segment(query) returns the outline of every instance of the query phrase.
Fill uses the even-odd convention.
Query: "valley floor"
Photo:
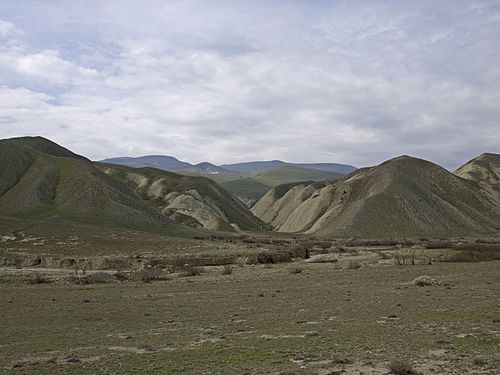
[[[500,369],[500,261],[468,263],[440,263],[399,266],[382,264],[357,269],[340,268],[334,263],[312,263],[301,261],[270,265],[234,266],[231,274],[223,275],[221,267],[207,267],[201,275],[147,283],[135,282],[77,285],[61,282],[29,284],[6,278],[0,284],[0,373],[13,374],[328,374],[388,374],[387,363],[394,359],[408,360],[420,374],[498,374]],[[411,284],[420,275],[430,275],[440,284],[422,287]]]

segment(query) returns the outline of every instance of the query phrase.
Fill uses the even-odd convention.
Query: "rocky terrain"
[[[357,170],[340,181],[331,183],[309,183],[280,186],[267,193],[252,209],[254,214],[274,227],[276,231],[311,233],[329,236],[363,237],[459,236],[497,233],[500,229],[500,202],[497,198],[497,173],[491,166],[498,162],[498,155],[489,155],[487,168],[481,167],[477,164],[484,164],[484,156],[458,170],[455,175],[430,162],[406,156],[395,158],[375,167]],[[472,181],[457,176],[467,172]]]

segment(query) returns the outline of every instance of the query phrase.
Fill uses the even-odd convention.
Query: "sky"
[[[430,160],[451,170],[483,152],[500,152],[500,0],[329,1],[325,0],[183,0],[57,1],[1,0],[0,5],[0,138],[39,134],[94,160],[117,156],[170,155],[192,163],[207,161],[219,164],[243,161],[280,159],[292,162],[336,162],[362,166],[374,165],[396,156],[405,154]]]

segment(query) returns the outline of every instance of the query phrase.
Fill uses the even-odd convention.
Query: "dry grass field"
[[[413,373],[418,374],[498,374],[500,367],[500,261],[438,262],[445,249],[431,249],[438,244],[429,244],[410,251],[390,244],[361,242],[328,248],[328,243],[318,242],[312,247],[318,252],[309,259],[296,258],[288,262],[259,264],[254,252],[280,253],[297,245],[285,244],[277,245],[219,239],[187,239],[104,229],[91,240],[81,226],[71,240],[64,229],[51,229],[50,236],[41,233],[48,228],[34,227],[25,229],[24,238],[39,238],[31,241],[12,240],[0,242],[0,250],[4,264],[0,271],[0,373],[15,374],[361,374]],[[27,254],[70,258],[78,255],[87,259],[88,270],[65,263],[9,265],[4,260]],[[149,268],[133,262],[119,269],[96,262],[105,255],[122,259],[174,259],[172,264],[151,263]],[[230,265],[187,266],[182,264],[194,252],[238,260]],[[406,265],[398,265],[397,255],[417,253],[404,257]]]

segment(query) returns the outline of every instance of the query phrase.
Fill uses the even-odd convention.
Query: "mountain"
[[[491,197],[478,183],[461,178],[430,162],[402,155],[377,166],[356,171],[337,182],[301,183],[275,187],[259,200],[252,209],[253,213],[264,221],[270,223],[276,231],[313,233],[321,236],[364,237],[380,237],[461,236],[491,234],[500,232],[500,204]]]
[[[225,169],[210,163],[206,162],[203,162],[198,164],[185,167],[177,171],[184,173],[184,172],[198,174],[214,174],[227,173],[231,173],[231,172]]]
[[[500,154],[485,153],[471,160],[456,170],[453,174],[468,180],[473,181],[479,185],[482,189],[488,193],[493,200],[500,202]]]
[[[253,174],[272,169],[288,166],[293,166],[306,169],[311,169],[342,173],[343,174],[349,173],[357,169],[355,167],[348,165],[332,163],[304,163],[298,164],[290,163],[278,160],[273,160],[271,161],[260,161],[221,165],[221,167],[234,173],[247,174]]]
[[[0,215],[44,219],[63,219],[96,224],[117,225],[138,228],[153,226],[171,230],[180,230],[181,226],[162,214],[154,207],[141,199],[137,194],[124,184],[110,177],[95,167],[92,162],[42,137],[25,137],[0,140]]]
[[[261,229],[267,226],[262,221],[255,217],[245,205],[212,180],[205,177],[186,176],[153,168],[134,168],[109,164],[99,164],[98,167],[105,173],[113,178],[125,183],[145,200],[156,207],[163,214],[174,220],[190,226],[213,230],[233,231],[236,229],[251,230]]]
[[[254,174],[266,170],[281,167],[288,164],[284,162],[279,160],[274,160],[270,161],[263,161],[247,162],[232,164],[224,164],[220,166],[234,173],[245,174]]]
[[[134,157],[121,157],[105,159],[99,162],[104,163],[122,165],[138,168],[143,167],[150,167],[170,171],[175,171],[180,170],[186,168],[192,167],[193,166],[189,163],[181,161],[171,156],[155,155],[147,155],[149,156]]]

